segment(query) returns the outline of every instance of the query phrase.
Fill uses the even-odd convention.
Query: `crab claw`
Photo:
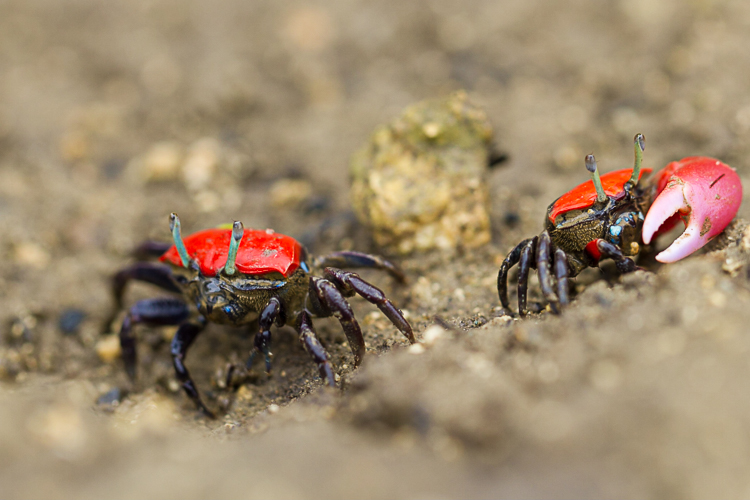
[[[689,255],[702,247],[711,239],[723,231],[735,216],[742,200],[742,188],[739,176],[731,167],[715,159],[704,157],[688,157],[676,162],[670,163],[659,175],[657,190],[658,194],[647,214],[643,224],[642,237],[644,243],[648,245],[655,236],[672,228],[680,218],[686,223],[686,231],[666,249],[655,257],[659,262],[669,263],[677,261]]]

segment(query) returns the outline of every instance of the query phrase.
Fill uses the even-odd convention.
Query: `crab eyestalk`
[[[190,259],[181,236],[181,230],[180,219],[176,213],[170,213],[170,231],[171,231],[175,246],[180,257],[181,261],[183,267],[188,268]]]
[[[594,184],[596,190],[598,203],[603,203],[607,200],[607,196],[603,188],[598,170],[597,165],[595,158],[593,154],[590,154],[585,157],[585,164],[586,168],[591,174],[592,180]]]
[[[630,180],[627,182],[632,186],[637,186],[639,179],[643,156],[643,152],[645,149],[645,135],[638,133],[634,138],[634,150],[635,154],[634,167]]]
[[[224,274],[231,276],[235,273],[235,266],[236,258],[239,246],[244,233],[244,225],[239,221],[234,221],[232,229],[232,238],[230,242],[230,246],[226,263],[224,269]]]

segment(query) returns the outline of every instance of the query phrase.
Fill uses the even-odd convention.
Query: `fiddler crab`
[[[361,329],[346,298],[357,294],[377,306],[411,343],[415,342],[413,331],[403,314],[380,290],[352,272],[343,270],[338,267],[371,268],[385,271],[398,281],[404,282],[404,273],[392,263],[378,256],[351,251],[342,251],[316,258],[310,257],[300,243],[291,237],[269,230],[245,229],[238,220],[230,227],[204,230],[182,238],[179,217],[173,213],[169,222],[174,244],[147,242],[140,247],[142,253],[159,258],[159,262],[137,262],[118,272],[113,278],[113,292],[118,311],[122,306],[123,293],[130,280],[144,281],[181,296],[140,300],[131,307],[122,321],[119,336],[125,368],[131,380],[136,378],[136,341],[133,329],[136,324],[159,325],[179,325],[170,346],[176,375],[186,394],[206,416],[214,416],[203,402],[184,362],[188,349],[209,322],[239,326],[257,324],[253,352],[247,362],[249,368],[257,352],[265,357],[266,371],[271,370],[270,349],[272,325],[282,326],[293,318],[302,344],[317,365],[321,379],[335,387],[335,377],[329,358],[314,329],[311,317],[336,317],[342,326],[353,354],[355,366],[360,364],[365,353],[365,343]],[[316,276],[312,270],[322,270],[322,276]]]
[[[558,198],[547,208],[544,231],[538,236],[524,240],[512,249],[501,265],[497,280],[498,295],[503,308],[510,311],[507,284],[509,270],[518,263],[518,309],[521,316],[526,316],[528,279],[531,267],[537,270],[541,290],[553,313],[559,313],[560,307],[569,303],[569,279],[576,276],[586,267],[597,267],[602,259],[612,259],[619,273],[634,272],[637,268],[634,259],[645,245],[649,245],[657,236],[670,230],[682,219],[686,227],[685,232],[666,249],[656,256],[656,260],[665,263],[675,262],[693,253],[723,231],[735,216],[742,200],[742,188],[739,176],[731,167],[713,158],[694,156],[670,163],[649,182],[640,179],[652,169],[641,168],[645,137],[639,133],[634,138],[635,168],[615,171],[600,176],[594,155],[587,155],[584,163],[593,178]]]

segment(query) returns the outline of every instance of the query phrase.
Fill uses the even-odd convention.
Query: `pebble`
[[[97,398],[96,404],[102,406],[117,406],[125,395],[124,391],[117,387],[115,387]]]
[[[70,309],[66,309],[61,315],[58,322],[59,329],[66,335],[72,335],[77,333],[81,324],[86,319],[86,313],[79,309],[72,308]]]
[[[30,267],[34,269],[41,270],[47,268],[51,260],[50,254],[41,246],[36,243],[28,241],[15,244],[14,253],[14,260],[18,265],[23,266]]]
[[[504,316],[495,317],[491,319],[480,328],[485,329],[489,329],[507,326],[508,325],[513,322],[513,317],[506,315],[502,315]]]
[[[107,363],[112,363],[120,358],[121,352],[120,341],[118,335],[113,334],[104,336],[95,344],[95,351],[101,360]]]
[[[408,347],[407,350],[410,354],[418,355],[424,353],[425,349],[423,345],[418,343],[417,344],[413,344]]]
[[[741,245],[742,249],[746,252],[750,252],[750,225],[749,225],[744,229],[741,241]]]
[[[438,325],[430,325],[424,332],[422,336],[422,343],[429,346],[434,344],[437,340],[445,335],[446,331],[444,328]]]
[[[272,206],[276,208],[297,208],[310,199],[313,193],[312,185],[306,180],[302,179],[285,179],[277,180],[270,188],[269,194]]]
[[[180,144],[170,141],[164,141],[153,144],[145,154],[143,160],[143,177],[145,181],[166,181],[175,180],[179,177],[180,169],[184,153]]]
[[[489,155],[493,131],[485,112],[470,102],[465,92],[460,91],[441,99],[420,102],[406,108],[398,118],[376,129],[365,146],[353,155],[350,166],[352,177],[351,199],[356,215],[363,224],[369,227],[377,244],[401,254],[437,249],[451,251],[460,248],[472,248],[486,244],[490,241],[487,177]]]
[[[254,395],[252,389],[245,385],[242,385],[236,392],[236,401],[248,402],[252,400]]]
[[[199,140],[192,144],[188,152],[183,165],[182,172],[183,181],[186,187],[192,191],[197,191],[207,187],[214,175],[221,160],[221,145],[216,139],[208,137]]]

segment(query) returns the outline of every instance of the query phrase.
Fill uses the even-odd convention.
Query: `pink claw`
[[[702,247],[711,239],[723,231],[735,216],[742,200],[742,188],[739,176],[731,167],[715,159],[704,157],[688,157],[676,162],[671,163],[659,174],[658,193],[646,216],[642,231],[643,242],[648,245],[655,236],[672,228],[680,218],[686,223],[686,231],[666,249],[655,257],[659,262],[669,263],[677,261],[689,255]]]

